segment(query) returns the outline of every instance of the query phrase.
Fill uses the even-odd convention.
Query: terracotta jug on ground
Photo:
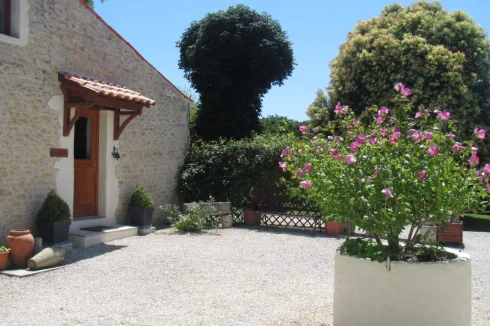
[[[21,268],[26,267],[28,259],[31,258],[33,252],[34,246],[34,239],[32,235],[29,230],[11,230],[8,235],[6,239],[6,247],[11,248],[10,255],[10,261],[13,267]]]

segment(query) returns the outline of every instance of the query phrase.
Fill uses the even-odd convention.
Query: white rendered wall
[[[110,111],[100,111],[99,134],[99,177],[98,210],[99,216],[103,216],[114,219],[119,200],[119,184],[116,175],[116,167],[119,162],[112,156],[113,147],[119,148],[119,142],[113,140],[114,120],[114,112]]]
[[[59,196],[67,202],[70,208],[71,217],[73,217],[74,186],[74,158],[73,154],[74,146],[74,133],[73,129],[68,137],[63,137],[63,106],[64,108],[63,96],[55,95],[49,100],[48,105],[50,108],[58,112],[59,122],[59,135],[60,143],[58,144],[58,148],[68,149],[68,158],[57,158],[54,166],[58,171],[56,175],[56,189]],[[71,112],[72,116],[75,112]]]
[[[459,254],[459,258],[449,262],[414,263],[396,262],[391,263],[391,271],[387,270],[385,264],[348,256],[343,256],[337,251],[335,262],[334,297],[334,326],[349,326],[358,325],[369,326],[392,325],[471,326],[471,263],[469,255],[448,249],[448,251]]]

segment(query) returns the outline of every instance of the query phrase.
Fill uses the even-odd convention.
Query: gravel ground
[[[257,231],[244,228],[211,231],[200,235],[170,234],[167,229],[145,237],[135,237],[118,240],[85,249],[73,250],[66,255],[66,267],[26,278],[17,278],[0,275],[0,300],[2,307],[1,325],[209,325],[332,325],[334,252],[343,240],[319,235],[313,237],[310,232],[278,231]],[[490,265],[488,259],[490,248],[490,233],[464,232],[466,249],[473,257],[473,326],[490,326]]]

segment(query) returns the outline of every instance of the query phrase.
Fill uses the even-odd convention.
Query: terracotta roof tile
[[[105,96],[142,103],[146,105],[155,105],[155,101],[149,98],[148,98],[137,92],[129,89],[126,87],[122,86],[78,73],[62,70],[58,71],[65,79],[76,83],[83,87],[88,89],[98,94]]]

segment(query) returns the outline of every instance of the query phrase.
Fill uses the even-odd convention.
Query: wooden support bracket
[[[142,108],[138,110],[134,111],[126,111],[116,110],[114,113],[114,135],[113,139],[115,140],[119,140],[119,138],[122,133],[128,124],[142,112]],[[129,116],[121,125],[120,122],[120,117],[125,115],[129,115]]]
[[[79,108],[75,108],[75,114],[72,119],[71,116],[71,108],[65,105],[64,110],[63,136],[67,137],[71,134],[70,133],[74,126],[76,122],[84,112],[88,110],[89,108],[88,106]]]

